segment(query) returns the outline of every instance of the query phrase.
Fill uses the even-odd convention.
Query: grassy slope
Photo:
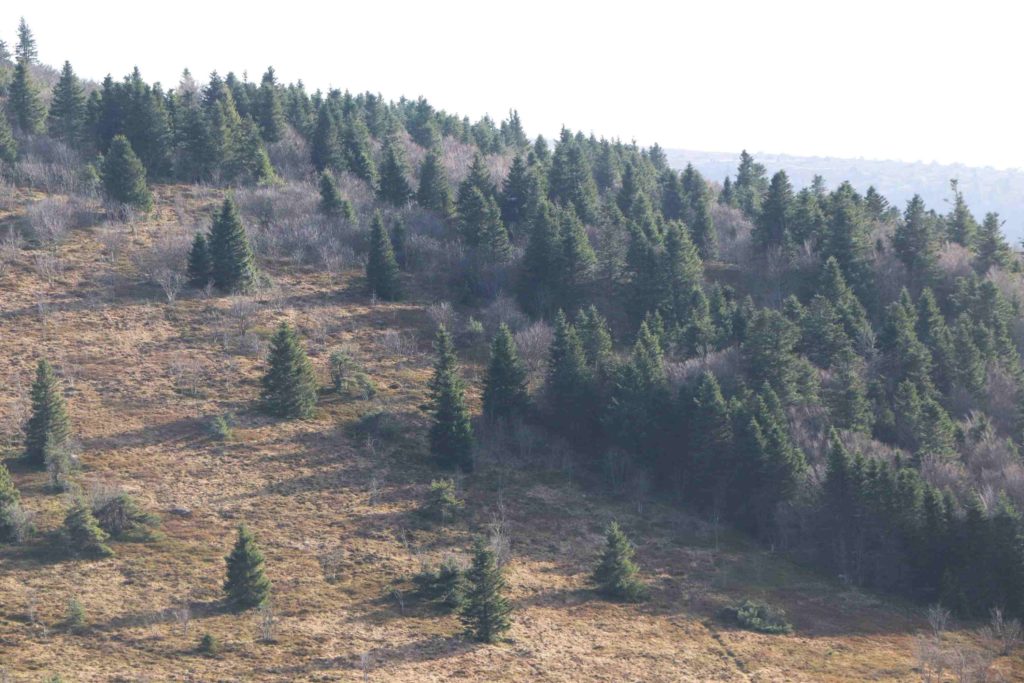
[[[164,539],[150,544],[115,543],[116,557],[96,562],[70,561],[48,551],[68,500],[45,491],[45,475],[26,471],[8,459],[27,506],[37,512],[41,536],[26,547],[0,547],[0,666],[15,680],[37,681],[57,671],[67,680],[364,680],[517,680],[654,680],[737,681],[919,680],[913,653],[917,636],[926,629],[919,609],[853,591],[801,570],[737,538],[716,539],[705,523],[663,505],[647,506],[642,515],[625,502],[613,503],[545,450],[488,458],[462,485],[469,503],[466,519],[442,529],[423,526],[413,513],[434,473],[425,462],[425,382],[430,370],[428,323],[422,299],[398,305],[369,305],[356,272],[334,283],[320,273],[268,267],[285,296],[259,312],[253,330],[265,340],[278,319],[291,319],[306,333],[317,370],[326,378],[326,347],[346,341],[358,345],[364,364],[381,389],[375,401],[343,400],[325,393],[317,418],[302,422],[276,422],[252,411],[262,364],[255,355],[218,343],[228,301],[186,295],[170,306],[134,273],[128,255],[148,245],[170,213],[170,188],[161,189],[160,218],[138,227],[117,263],[104,262],[92,231],[76,231],[60,251],[70,268],[51,285],[34,273],[30,251],[0,281],[0,413],[6,414],[11,458],[18,452],[11,433],[35,360],[45,353],[70,376],[69,405],[82,456],[81,482],[117,481],[165,518]],[[473,536],[503,514],[514,548],[507,575],[516,612],[509,644],[479,647],[457,638],[458,622],[396,596],[423,559],[438,560],[448,551],[463,555]],[[265,550],[278,620],[275,643],[261,643],[257,614],[229,615],[218,610],[224,557],[241,520],[249,522]],[[655,599],[642,606],[608,604],[586,592],[586,578],[605,523],[615,516],[634,538]],[[713,618],[721,606],[747,596],[764,597],[786,608],[796,629],[792,636],[764,636],[728,628]],[[236,413],[235,439],[221,444],[210,440],[205,426],[209,415]],[[68,599],[75,595],[85,605],[90,625],[77,634],[61,626]],[[192,396],[176,368],[190,358],[199,370],[199,396]],[[217,659],[194,653],[202,633],[213,633],[224,645]],[[400,330],[417,340],[413,350],[396,357],[387,330]],[[170,613],[187,596],[194,614],[187,637]],[[378,409],[391,415],[371,429],[356,429],[361,417]],[[338,580],[327,581],[319,558],[337,557]],[[1022,663],[1005,658],[997,664],[1007,674]],[[978,645],[967,631],[947,637]],[[34,624],[26,617],[33,602],[39,615]],[[178,506],[191,509],[191,517],[171,514]]]

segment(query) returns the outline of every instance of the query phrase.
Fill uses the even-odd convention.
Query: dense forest
[[[420,291],[472,313],[467,329],[438,328],[429,445],[439,470],[471,471],[479,431],[514,433],[520,423],[537,426],[570,449],[577,464],[604,480],[608,496],[658,496],[754,535],[766,545],[854,584],[944,605],[968,617],[985,617],[993,607],[1024,618],[1024,421],[1024,276],[995,213],[975,214],[953,182],[948,208],[928,207],[918,196],[897,207],[876,191],[817,178],[807,187],[795,188],[783,170],[771,176],[746,152],[724,182],[669,167],[664,151],[562,130],[555,140],[528,136],[517,113],[472,121],[435,108],[426,99],[387,101],[375,93],[308,92],[301,81],[284,85],[269,67],[258,82],[213,72],[203,84],[186,71],[173,89],[145,81],[141,70],[97,84],[80,79],[69,62],[57,73],[38,63],[34,37],[23,23],[13,54],[0,42],[0,171],[11,185],[73,196],[104,198],[107,214],[124,220],[153,210],[153,192],[162,186],[195,184],[227,190],[217,212],[174,257],[147,264],[150,276],[172,297],[188,291],[225,295],[273,287],[260,262],[288,262],[329,272],[355,262],[366,268],[366,297],[391,302]],[[261,408],[281,418],[302,418],[316,407],[315,381],[295,331],[283,326],[273,338]],[[23,452],[33,466],[65,477],[66,414],[50,367],[40,362]],[[477,416],[472,414],[458,360],[465,337],[494,334]],[[478,623],[483,640],[507,618],[486,550],[474,562],[475,589],[498,615]],[[73,508],[67,524],[86,549],[108,553],[92,513]],[[18,495],[0,468],[1,530],[17,540]],[[42,247],[61,236],[45,211],[74,211],[73,204],[39,208],[28,237]],[[242,573],[263,562],[243,528],[235,551]],[[259,603],[261,574],[252,586],[232,577],[228,592],[241,604]],[[610,529],[609,546],[627,544]],[[438,304],[437,323],[450,318]]]

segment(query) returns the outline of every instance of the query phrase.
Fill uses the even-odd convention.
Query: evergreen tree
[[[69,421],[62,392],[57,379],[49,363],[41,359],[37,366],[36,377],[31,389],[31,415],[25,427],[25,445],[24,456],[29,465],[38,469],[43,469],[67,447],[70,430]]]
[[[738,472],[731,461],[733,450],[733,430],[729,407],[722,394],[718,381],[712,373],[706,371],[702,376],[695,392],[683,412],[691,417],[689,455],[692,460],[687,473],[687,486],[696,503],[702,507],[721,506],[729,490],[730,479]]]
[[[62,531],[68,547],[73,553],[89,557],[98,558],[110,557],[115,553],[106,545],[109,535],[101,529],[87,504],[82,499],[77,499],[66,515]]]
[[[660,339],[664,336],[663,327],[653,315],[651,320],[643,322],[628,362],[621,365],[614,374],[614,379],[604,419],[610,439],[626,452],[641,460],[653,460],[657,451],[658,440],[664,428],[665,409],[669,402],[669,394]]]
[[[420,168],[419,185],[415,200],[424,208],[438,212],[443,217],[451,217],[454,207],[451,191],[443,164],[441,160],[441,152],[436,148],[431,148],[427,153]]]
[[[367,262],[366,275],[370,291],[379,298],[386,301],[394,301],[400,299],[402,295],[399,268],[395,255],[390,235],[384,225],[380,212],[376,212],[371,224],[370,251]]]
[[[10,516],[20,504],[20,495],[12,479],[9,471],[4,464],[0,462],[0,541],[8,541],[15,540],[16,530]]]
[[[472,470],[473,435],[468,410],[465,403],[464,386],[459,374],[456,354],[449,334],[442,325],[438,330],[435,346],[437,357],[430,386],[433,420],[430,432],[431,453],[442,468],[451,469],[458,467],[467,472]]]
[[[231,552],[226,558],[226,577],[223,587],[228,605],[235,610],[245,610],[263,605],[270,596],[271,584],[264,572],[264,557],[257,545],[253,535],[244,524],[238,527],[237,540]]]
[[[479,642],[493,643],[506,631],[510,628],[510,619],[511,607],[504,595],[506,584],[493,552],[481,538],[475,542],[472,564],[466,575],[468,586],[460,613],[460,619],[471,636]]]
[[[286,126],[282,102],[273,67],[269,67],[262,77],[257,94],[255,117],[261,130],[263,140],[269,143],[280,141]]]
[[[916,194],[909,202],[902,221],[897,226],[893,236],[893,246],[898,257],[904,262],[911,274],[919,282],[928,282],[937,269],[938,236],[933,217],[926,212],[923,200]]]
[[[490,420],[515,418],[524,415],[528,407],[527,374],[519,358],[515,343],[507,325],[502,324],[492,342],[490,360],[484,380],[483,399],[483,413]]]
[[[256,286],[258,275],[253,254],[233,197],[227,196],[224,201],[220,211],[212,222],[208,244],[211,266],[212,279],[215,286],[223,292],[250,291]]]
[[[272,415],[287,418],[306,418],[312,415],[316,405],[317,389],[315,374],[306,353],[293,328],[283,321],[279,326],[272,340],[268,357],[268,369],[262,380],[261,398],[264,410]]]
[[[529,166],[522,155],[517,155],[513,160],[510,170],[503,183],[501,194],[501,205],[502,219],[510,229],[514,227],[518,229],[528,221],[531,211],[536,205],[541,191],[539,182],[534,168]]]
[[[752,235],[753,243],[761,250],[776,248],[788,249],[791,243],[791,235],[790,226],[793,210],[793,192],[788,177],[784,171],[779,171],[772,178]]]
[[[20,63],[33,64],[38,63],[38,54],[37,43],[31,30],[22,16],[19,22],[18,31],[18,42],[15,48],[16,61]]]
[[[575,325],[585,354],[587,366],[594,374],[597,379],[605,377],[611,368],[614,359],[613,350],[613,342],[607,321],[592,303],[588,308],[580,310]]]
[[[931,351],[933,363],[931,376],[934,383],[940,391],[947,392],[950,388],[955,366],[953,337],[939,308],[931,288],[924,288],[917,302],[915,331],[919,340]]]
[[[73,147],[81,145],[83,141],[86,110],[84,91],[69,62],[65,61],[60,78],[54,89],[46,126],[51,136]]]
[[[830,214],[822,251],[825,258],[834,257],[847,281],[862,300],[866,300],[872,289],[871,281],[872,275],[869,261],[872,249],[869,225],[865,215],[862,201],[853,188],[848,182],[844,182],[831,196],[829,200]]]
[[[190,287],[202,289],[211,281],[212,273],[212,267],[208,245],[205,235],[200,232],[195,235],[187,257],[187,273]]]
[[[387,136],[384,142],[380,170],[378,196],[383,200],[397,206],[404,206],[412,196],[413,192],[407,180],[408,169],[403,151],[393,136]]]
[[[633,559],[635,551],[633,545],[616,522],[612,521],[606,529],[606,544],[591,579],[601,594],[614,599],[632,602],[640,601],[646,597],[647,590],[638,577],[639,569]]]
[[[378,180],[377,169],[371,153],[370,134],[366,124],[362,117],[358,115],[352,115],[343,130],[342,139],[342,147],[347,168],[355,175],[366,182],[372,188],[376,188]]]
[[[805,362],[794,354],[794,348],[799,336],[797,328],[778,312],[770,309],[762,309],[755,314],[741,349],[752,382],[757,385],[767,382],[786,404],[810,398],[814,394],[813,379]]]
[[[702,259],[707,260],[716,258],[718,253],[717,235],[711,210],[711,193],[705,180],[698,171],[688,164],[682,175],[681,181],[686,203],[684,211],[684,221],[689,228],[692,239],[698,250]]]
[[[958,180],[950,180],[951,189],[954,195],[954,206],[947,219],[949,239],[963,246],[970,248],[974,246],[979,227],[975,219],[968,208],[958,185]]]
[[[975,267],[977,272],[983,276],[995,265],[1006,269],[1013,261],[1013,253],[1002,233],[1003,222],[997,213],[987,213],[977,235],[975,244],[977,252]],[[0,131],[0,158],[2,158],[2,139],[3,135]]]
[[[561,237],[559,266],[556,274],[559,278],[557,299],[562,307],[569,310],[577,307],[582,299],[586,287],[592,281],[597,263],[596,255],[590,243],[586,230],[572,208],[568,208],[559,212]]]
[[[542,200],[530,221],[529,236],[521,266],[518,294],[519,300],[525,311],[535,315],[549,314],[557,308],[559,278],[560,256],[562,241],[559,222],[555,215],[554,209],[548,201]]]
[[[1,106],[0,108],[0,163],[12,164],[18,159],[18,151],[16,142],[6,115]]]
[[[312,162],[316,170],[321,173],[326,170],[337,171],[345,170],[345,159],[338,133],[337,124],[328,107],[325,103],[318,111],[316,125],[311,142],[311,152]]]
[[[568,131],[563,130],[563,138],[556,147],[549,173],[548,186],[551,200],[564,205],[572,205],[580,219],[586,223],[592,222],[597,216],[597,187],[593,177],[588,157],[581,144],[577,143],[575,139],[568,135]]]
[[[761,212],[764,198],[768,191],[769,187],[765,168],[761,163],[755,162],[753,157],[744,150],[741,154],[740,163],[737,170],[737,175],[732,190],[735,194],[737,207],[751,220],[757,222]]]
[[[112,200],[148,212],[153,208],[153,199],[146,182],[146,170],[133,149],[127,138],[122,135],[117,135],[113,139],[103,163],[102,174],[105,191]]]
[[[319,188],[321,200],[319,206],[320,212],[327,216],[336,216],[348,221],[353,221],[355,217],[351,203],[341,195],[337,182],[332,174],[325,169],[320,175]]]
[[[275,174],[257,125],[251,118],[245,117],[235,128],[231,136],[223,166],[224,178],[229,181],[244,184],[269,183],[275,181]]]
[[[841,351],[832,366],[834,374],[833,381],[830,387],[825,393],[825,402],[829,409],[833,424],[840,429],[869,432],[872,418],[870,401],[868,402],[866,384],[864,378],[864,363],[851,349],[847,348]]]
[[[36,85],[29,74],[29,68],[26,62],[19,59],[14,69],[12,80],[8,87],[7,112],[11,122],[18,130],[28,134],[35,134],[42,131],[46,112]]]
[[[554,337],[549,355],[547,375],[545,385],[545,396],[551,415],[557,415],[560,428],[572,437],[583,437],[588,431],[588,422],[586,416],[591,378],[583,348],[575,329],[561,310],[556,314]]]

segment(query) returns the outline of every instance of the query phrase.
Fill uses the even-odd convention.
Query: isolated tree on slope
[[[153,199],[146,182],[146,171],[142,163],[134,152],[127,138],[122,135],[117,135],[112,139],[110,147],[103,163],[102,173],[105,191],[112,200],[148,212],[153,208]]]
[[[210,256],[213,285],[224,292],[251,291],[257,283],[257,272],[252,251],[234,200],[230,196],[224,199],[220,212],[213,221],[208,242]]]
[[[325,169],[320,176],[319,186],[321,199],[319,209],[326,216],[336,216],[352,222],[355,217],[351,203],[341,195],[337,182],[332,174]]]
[[[211,280],[212,267],[207,240],[204,234],[200,232],[195,235],[187,257],[187,274],[190,286],[199,289],[206,287]]]
[[[442,325],[438,330],[435,344],[437,358],[430,386],[433,420],[430,432],[431,453],[442,468],[447,469],[459,468],[467,472],[473,469],[472,453],[473,437],[469,413],[465,403],[463,382],[459,376],[457,360],[451,337]]]
[[[272,340],[268,359],[269,367],[262,381],[263,388],[261,396],[264,408],[270,414],[287,418],[302,418],[309,417],[315,408],[317,397],[316,379],[310,362],[294,330],[286,323],[282,321]]]
[[[39,469],[46,467],[53,456],[66,448],[70,432],[69,421],[63,396],[57,379],[49,363],[41,359],[37,365],[36,377],[31,390],[31,414],[25,429],[26,434],[24,457],[30,465]]]
[[[381,215],[378,211],[374,217],[371,225],[370,248],[366,269],[366,276],[370,291],[379,298],[386,301],[394,301],[400,299],[402,295],[399,269],[390,235],[384,225]]]
[[[269,597],[271,585],[264,572],[264,556],[258,547],[252,534],[244,524],[238,527],[237,539],[232,551],[226,558],[226,577],[223,587],[228,605],[234,609],[243,610],[261,606]]]
[[[635,551],[633,545],[619,526],[614,520],[606,529],[606,544],[592,578],[601,594],[614,599],[635,602],[643,599],[647,594],[646,588],[638,578],[639,569],[633,559]]]
[[[97,520],[83,500],[79,499],[74,504],[65,517],[63,533],[70,549],[74,553],[97,558],[113,556],[113,551],[106,545],[109,535],[99,527]]]
[[[470,635],[479,642],[494,643],[500,635],[510,629],[510,619],[511,607],[504,595],[506,584],[493,552],[481,538],[475,542],[473,563],[466,575],[468,587],[459,617]]]

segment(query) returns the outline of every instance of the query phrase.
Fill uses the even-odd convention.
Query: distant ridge
[[[990,211],[998,212],[1005,222],[1003,230],[1015,247],[1024,237],[1024,169],[1000,169],[950,164],[801,156],[751,152],[772,174],[780,169],[786,171],[795,187],[807,186],[815,175],[823,175],[829,188],[833,188],[848,179],[861,193],[872,185],[901,210],[914,193],[920,194],[928,206],[941,213],[948,212],[948,201],[951,196],[949,180],[956,178],[970,208],[979,221]],[[705,152],[689,150],[665,150],[672,167],[682,168],[691,162],[708,180],[720,182],[728,175],[735,175],[740,153]]]

